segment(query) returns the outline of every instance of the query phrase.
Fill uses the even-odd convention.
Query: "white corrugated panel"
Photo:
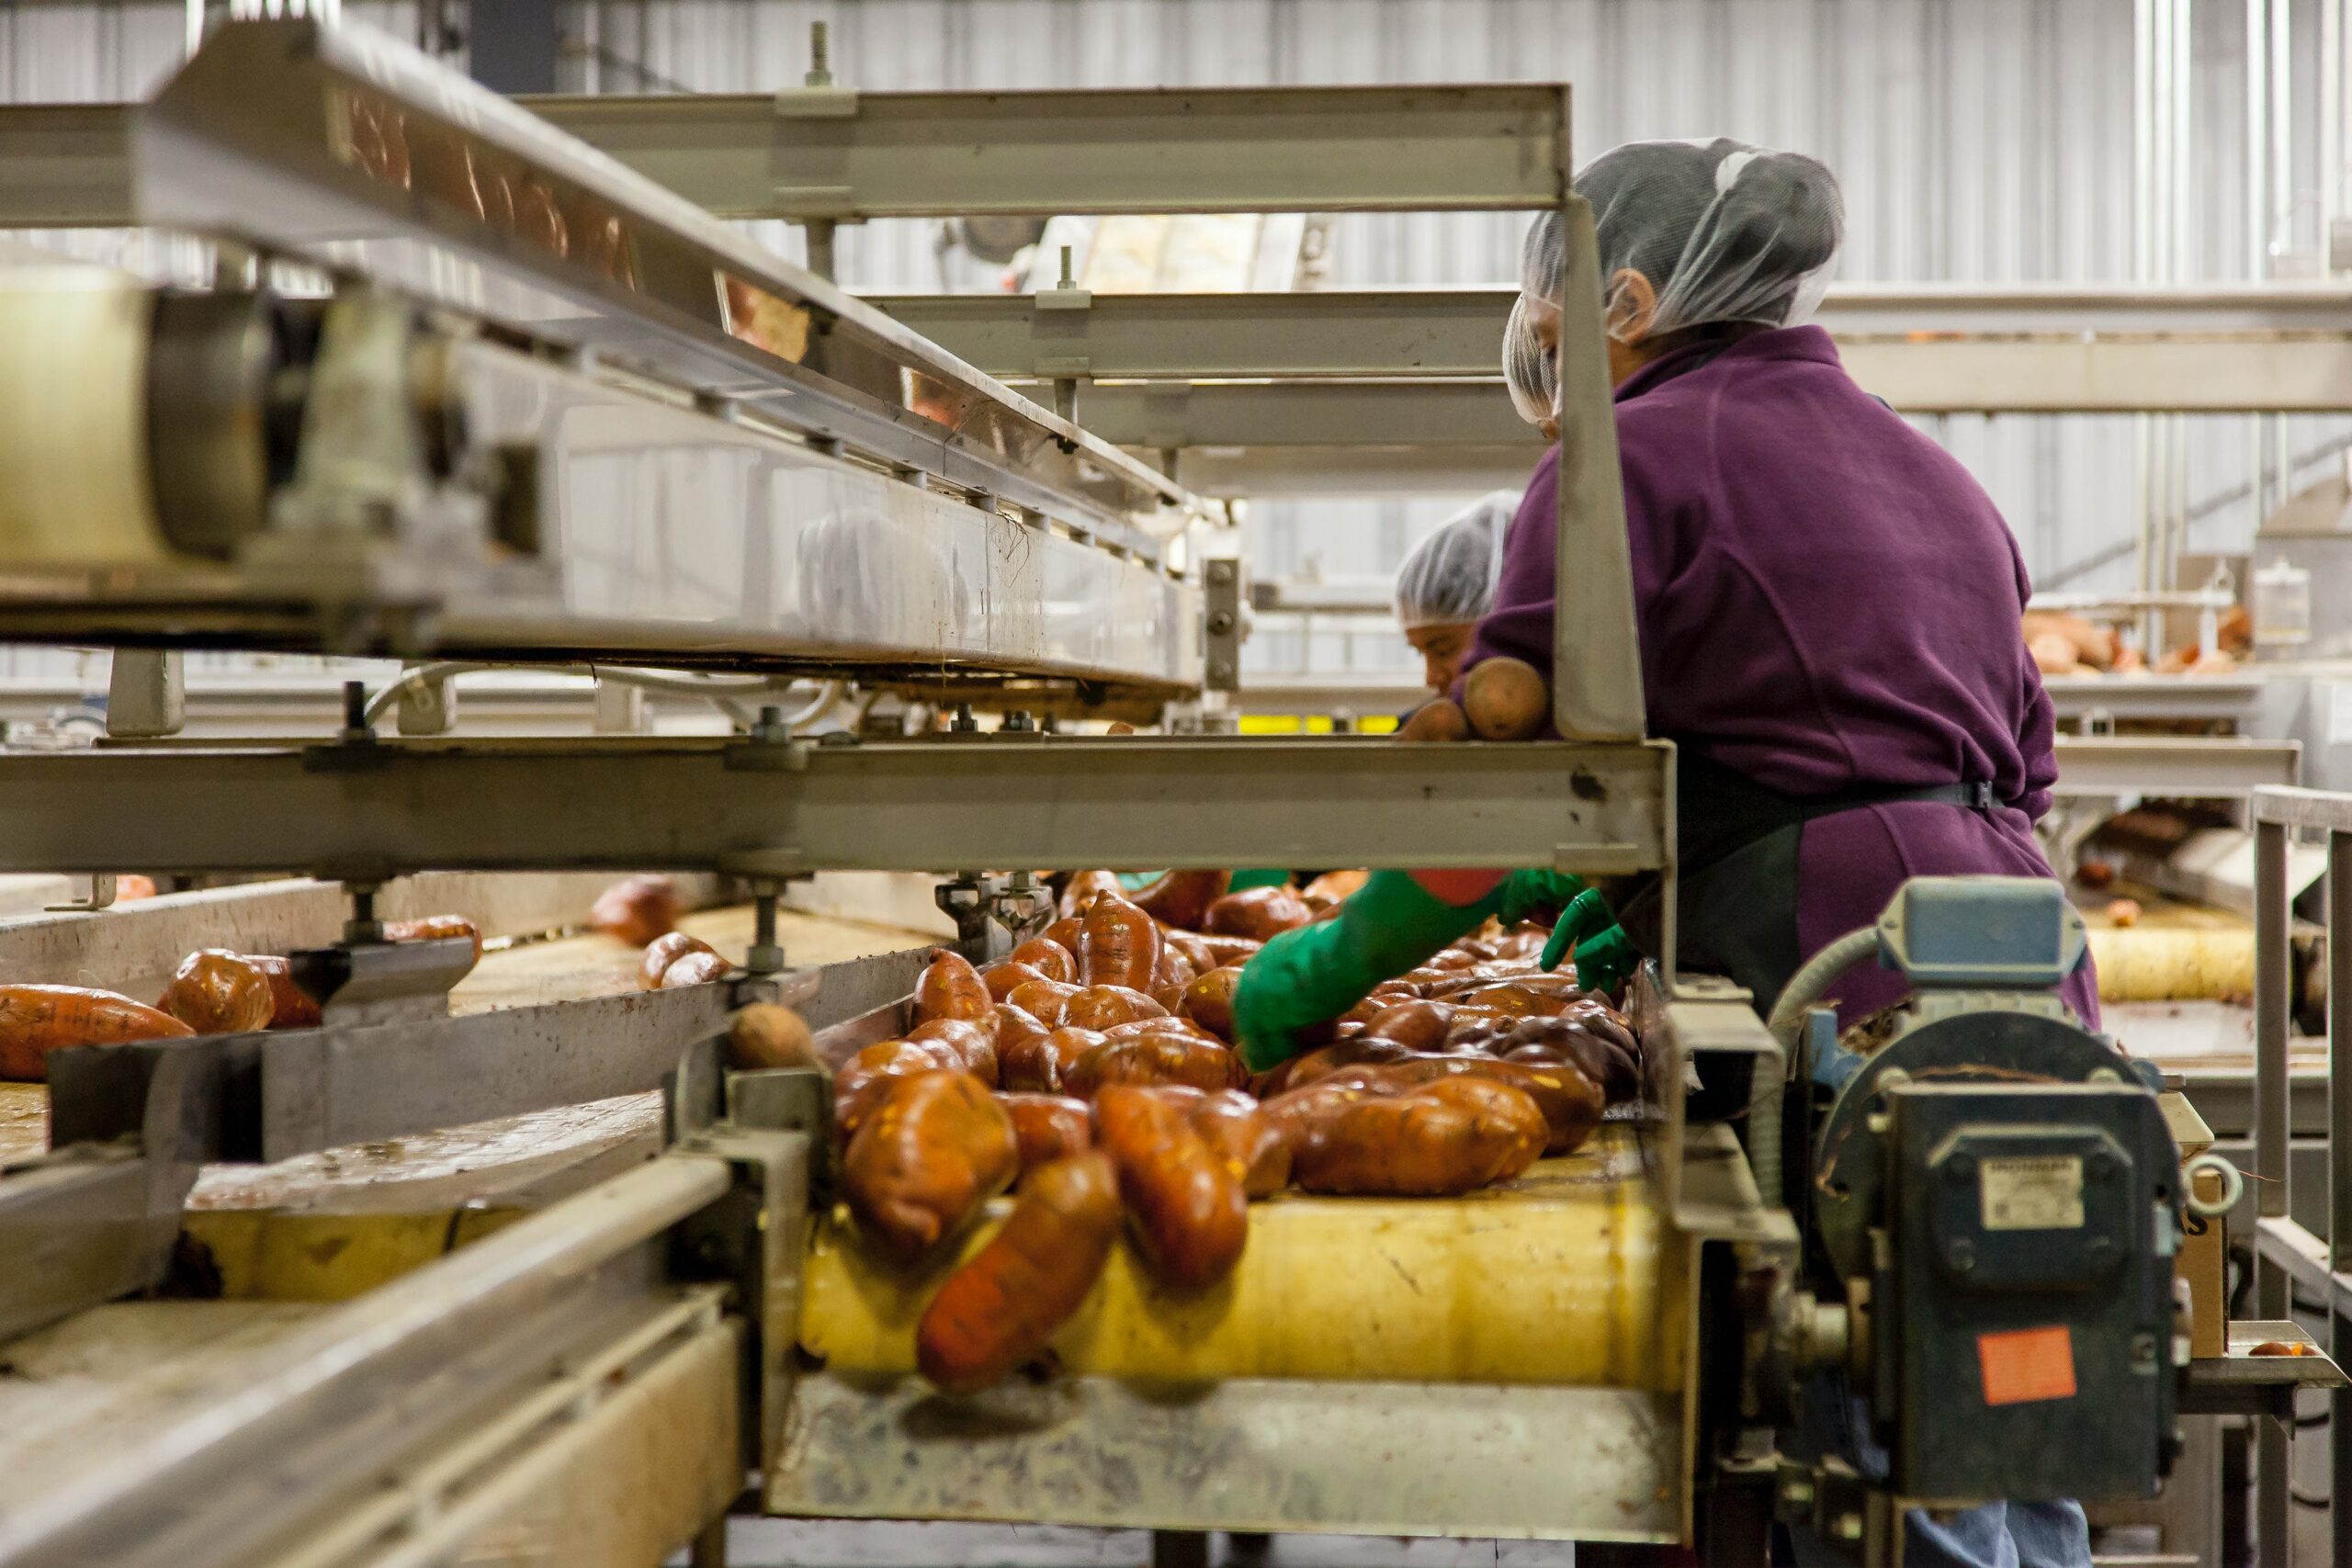
[[[1562,78],[1576,84],[1575,134],[1581,153],[1633,138],[1724,134],[1807,151],[1836,167],[1845,184],[1850,231],[1841,276],[1851,280],[2123,280],[2132,262],[2132,6],[2122,0],[581,0],[565,16],[570,85],[605,91],[769,91],[806,71],[810,22],[831,24],[833,69],[842,84],[868,89]],[[2084,587],[2125,581],[2137,520],[2132,421],[1947,418],[1922,422],[1980,476],[2013,522],[2036,576]],[[149,87],[178,54],[180,6],[43,4],[0,8],[0,89],[16,100],[128,96]],[[2197,5],[2190,276],[2245,277],[2242,6]],[[1340,224],[1333,280],[1340,286],[1498,281],[1512,276],[1522,217],[1450,215],[1350,217]],[[1459,498],[1402,497],[1372,502],[1261,504],[1250,522],[1262,570],[1383,571]],[[989,286],[988,269],[938,252],[930,223],[889,222],[842,231],[841,271],[853,286],[906,289]],[[2222,548],[2247,538],[2248,420],[2191,421],[2188,489],[2198,548]],[[2312,170],[2316,37],[2295,49],[2299,170]],[[2324,464],[2345,433],[2341,420],[2293,420],[2290,446]],[[345,9],[413,37],[414,6],[352,6]],[[2303,203],[2293,239],[2307,250],[2316,240],[2317,204]],[[761,237],[797,256],[797,232],[763,223]],[[1270,637],[1253,645],[1253,660],[1292,659]],[[1382,639],[1359,637],[1360,663]]]

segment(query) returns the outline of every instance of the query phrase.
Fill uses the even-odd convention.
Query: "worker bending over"
[[[1487,494],[1442,523],[1408,553],[1398,570],[1394,592],[1395,611],[1407,640],[1424,660],[1425,682],[1433,693],[1445,694],[1460,678],[1480,621],[1490,609],[1501,568],[1506,532],[1521,502],[1520,491],[1499,491]]]
[[[2032,834],[2055,779],[2052,708],[2017,629],[2030,588],[2014,539],[1995,505],[1960,463],[1849,378],[1826,332],[1804,323],[1820,299],[1842,234],[1842,200],[1833,175],[1814,159],[1722,141],[1627,144],[1600,156],[1574,183],[1595,211],[1648,731],[1679,743],[1679,964],[1746,986],[1762,1013],[1809,954],[1878,916],[1908,876],[1953,874],[2052,874]],[[1493,912],[1508,919],[1566,890],[1539,874],[1378,873],[1335,919],[1277,938],[1245,969],[1236,1018],[1253,1067],[1292,1054],[1297,1030],[1329,1018]],[[1508,536],[1498,589],[1464,667],[1504,654],[1547,670],[1552,662],[1558,447],[1544,456]],[[2076,1506],[1992,1505],[1935,1521],[1913,1513],[1906,1530],[1912,1562],[2087,1564],[2086,1531]],[[1514,402],[1531,422],[1555,427],[1563,239],[1556,215],[1532,228],[1503,359]],[[1581,979],[1607,987],[1623,979],[1628,947],[1594,889],[1574,897],[1552,953],[1575,943]],[[1898,998],[1898,975],[1857,966],[1834,989],[1841,1024]],[[1634,944],[1656,948],[1657,883],[1613,887]],[[2095,977],[2086,963],[2065,982],[2064,999],[2086,1026],[2098,1025]],[[1798,1561],[1829,1560],[1817,1541],[1798,1540]]]

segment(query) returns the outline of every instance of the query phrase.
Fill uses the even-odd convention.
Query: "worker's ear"
[[[1621,343],[1634,344],[1647,336],[1657,310],[1657,294],[1645,274],[1631,268],[1620,268],[1610,277],[1604,326],[1610,337]]]

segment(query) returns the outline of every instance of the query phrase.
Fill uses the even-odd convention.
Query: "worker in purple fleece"
[[[1575,186],[1595,209],[1649,732],[1678,741],[1681,963],[1737,979],[1765,1010],[1804,959],[1846,931],[1873,922],[1906,876],[1942,874],[2052,874],[2031,832],[2055,782],[2052,708],[2015,629],[2030,587],[2013,537],[1992,502],[1960,464],[1849,378],[1826,332],[1802,323],[1817,302],[1843,227],[1835,176],[1813,159],[1718,141],[1624,145],[1589,164]],[[2018,1502],[1905,1518],[1905,1562],[1951,1565],[2088,1565],[2087,1532],[2077,1504]],[[1544,457],[1507,537],[1501,580],[1467,662],[1506,654],[1548,668],[1553,635],[1557,447]],[[1556,217],[1532,230],[1505,362],[1515,401],[1533,423],[1555,422],[1562,243]],[[1834,1396],[1810,1403],[1809,1441],[1869,1463],[1863,1425]],[[1898,998],[1900,977],[1872,965],[1852,968],[1833,987],[1842,1023]],[[1618,906],[1637,943],[1657,930],[1655,884]],[[2098,1024],[2095,977],[2086,960],[2064,992],[2086,1025]],[[1798,1529],[1788,1545],[1799,1563],[1845,1561],[1831,1543]]]
[[[1843,226],[1836,179],[1815,160],[1721,141],[1629,144],[1597,159],[1576,181],[1596,214],[1649,728],[1679,742],[1683,963],[1746,984],[1764,1010],[1804,959],[1844,932],[1873,922],[1906,876],[1948,874],[2052,874],[2032,833],[2055,778],[2052,708],[2014,629],[2030,588],[2014,540],[1995,505],[1960,463],[1848,378],[1826,331],[1801,323],[1816,304]],[[1541,462],[1508,536],[1496,599],[1465,662],[1508,654],[1544,669],[1552,654],[1557,447]],[[1561,248],[1556,217],[1531,230],[1505,366],[1515,400],[1532,423],[1554,419]],[[1833,986],[1842,1024],[1900,996],[1900,976],[1865,963]],[[2095,976],[2087,961],[2065,984],[2064,998],[2087,1026],[2099,1022]],[[1637,942],[1657,930],[1654,893],[1623,897],[1619,911]]]

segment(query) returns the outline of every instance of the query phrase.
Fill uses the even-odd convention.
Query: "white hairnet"
[[[1396,611],[1402,626],[1408,631],[1424,626],[1476,622],[1489,610],[1500,572],[1505,535],[1521,500],[1520,492],[1505,490],[1484,496],[1438,526],[1410,549],[1398,570],[1395,593]]]
[[[1575,187],[1593,207],[1607,329],[1618,341],[1630,342],[1697,327],[1742,322],[1774,328],[1802,324],[1819,304],[1843,235],[1842,197],[1834,175],[1815,158],[1719,140],[1627,143],[1600,155],[1576,176]],[[1522,309],[1517,309],[1505,336],[1504,367],[1518,408],[1532,422],[1556,408],[1555,372]],[[1559,216],[1549,213],[1530,229],[1522,253],[1521,298],[1557,301],[1563,286],[1564,249]],[[1655,293],[1656,309],[1645,323],[1618,274],[1638,272]]]

